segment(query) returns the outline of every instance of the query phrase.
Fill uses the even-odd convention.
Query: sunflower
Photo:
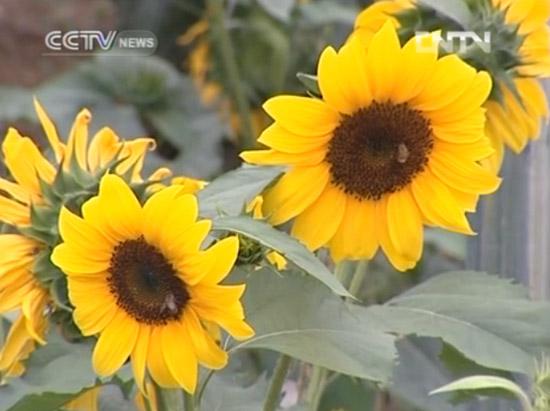
[[[98,195],[82,205],[82,218],[63,208],[60,216],[59,229],[64,242],[54,249],[51,260],[68,275],[69,299],[74,307],[74,321],[85,336],[100,334],[93,353],[93,366],[98,375],[107,376],[116,372],[130,356],[136,382],[143,393],[146,369],[156,383],[164,387],[181,387],[189,392],[194,392],[197,381],[197,363],[216,370],[227,363],[227,353],[217,345],[205,328],[204,321],[216,323],[235,338],[244,339],[253,335],[252,329],[245,323],[243,308],[239,300],[245,289],[245,285],[219,285],[233,267],[239,247],[237,237],[227,237],[202,252],[200,247],[211,227],[211,220],[197,220],[198,207],[196,197],[190,194],[181,194],[181,187],[177,185],[161,190],[152,195],[142,207],[129,186],[119,176],[107,175],[101,179]]]
[[[468,63],[479,69],[488,71],[494,80],[493,91],[484,106],[487,111],[486,133],[495,148],[495,153],[486,161],[495,171],[501,167],[505,145],[516,153],[522,152],[530,140],[535,140],[540,136],[542,120],[548,118],[549,113],[544,91],[538,79],[550,76],[550,29],[546,23],[550,18],[550,0],[490,0],[486,2],[479,2],[481,7],[471,9],[475,16],[476,27],[467,27],[463,29],[481,32],[492,32],[492,52],[490,56],[493,60],[489,60],[483,55],[469,56]],[[423,6],[415,10],[415,0],[385,0],[373,4],[358,15],[352,37],[358,37],[367,44],[378,29],[389,19],[396,28],[406,28],[412,32],[413,27],[404,27],[400,19],[409,13],[420,12]],[[442,20],[438,23],[426,18],[415,18],[415,30],[432,30],[436,28],[444,28],[448,22]]]
[[[550,18],[550,0],[491,0],[495,13],[499,11],[504,14],[504,26],[516,33],[519,41],[516,58],[517,62],[513,68],[516,74],[512,82],[512,87],[502,82],[498,83],[501,93],[500,99],[489,100],[486,104],[487,112],[487,134],[496,149],[497,155],[493,157],[492,163],[495,168],[499,168],[501,164],[505,145],[516,153],[520,153],[530,140],[537,139],[541,133],[541,120],[548,117],[548,107],[544,91],[538,79],[550,76],[550,27],[546,24]]]
[[[98,175],[111,163],[116,163],[115,172],[128,175],[133,182],[142,181],[140,174],[145,154],[154,144],[153,140],[144,138],[124,143],[110,128],[103,128],[94,137],[88,147],[88,125],[91,120],[91,113],[85,109],[78,114],[70,132],[67,144],[61,141],[54,124],[36,99],[35,108],[52,150],[54,161],[50,163],[30,138],[22,136],[16,129],[10,128],[2,144],[3,161],[14,181],[0,177],[0,221],[8,226],[7,232],[0,235],[0,247],[11,252],[0,255],[0,314],[14,311],[18,317],[11,327],[0,353],[0,372],[4,377],[19,376],[24,370],[24,361],[36,347],[36,343],[44,345],[48,313],[54,309],[48,289],[50,284],[41,280],[40,266],[49,259],[50,245],[47,240],[42,241],[39,232],[50,238],[56,239],[58,204],[51,203],[51,191],[62,169],[71,171],[71,164],[76,163],[81,170],[91,175]],[[58,203],[66,200],[71,193],[62,191],[66,188],[62,184],[56,186]],[[157,177],[166,175],[166,169],[161,169],[153,174]],[[47,220],[36,221],[38,216],[48,216]],[[82,186],[75,189],[82,190]]]
[[[267,150],[243,152],[242,159],[253,164],[285,164],[290,168],[264,195],[263,212],[275,226],[294,218],[291,233],[312,250],[328,245],[334,260],[372,258],[380,246],[396,269],[405,270],[414,266],[422,253],[423,223],[467,234],[473,234],[464,212],[475,210],[479,195],[496,191],[500,180],[494,174],[480,166],[478,162],[492,154],[493,150],[483,131],[485,119],[482,105],[491,90],[491,78],[486,72],[478,72],[454,55],[438,58],[437,50],[418,54],[415,38],[401,48],[394,26],[388,21],[374,36],[367,50],[359,38],[353,38],[337,52],[329,46],[321,55],[318,67],[318,81],[323,98],[279,96],[266,101],[264,108],[276,122],[264,131],[258,141],[271,148]],[[436,42],[434,35],[427,40]]]

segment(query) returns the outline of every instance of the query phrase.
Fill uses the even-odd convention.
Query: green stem
[[[210,381],[210,380],[214,374],[215,371],[214,370],[210,370],[207,375],[199,391],[197,399],[198,404],[200,405],[207,386]]]
[[[319,371],[316,383],[317,387],[312,394],[311,400],[309,403],[309,407],[311,411],[317,411],[320,405],[322,397],[327,380],[328,374],[328,370],[324,368],[319,368]]]
[[[224,0],[207,0],[208,7],[213,38],[216,44],[224,73],[226,77],[227,85],[229,92],[239,114],[241,125],[242,144],[243,148],[252,148],[255,144],[255,140],[254,131],[249,103],[243,88],[234,48],[228,31],[225,25],[224,16]]]
[[[155,406],[149,406],[150,409],[156,409],[159,411],[169,411],[167,402],[165,396],[164,390],[155,382],[153,380],[154,389],[156,393],[156,404],[153,405]],[[146,398],[146,402],[150,400]]]
[[[187,411],[196,411],[195,403],[195,399],[193,395],[185,391],[183,391],[184,397],[183,399],[184,403],[184,410]]]
[[[274,411],[278,408],[280,401],[281,393],[285,378],[291,363],[291,358],[285,354],[281,354],[278,360],[275,368],[264,404],[263,411]]]
[[[355,296],[359,292],[361,288],[368,268],[368,264],[369,264],[367,260],[363,260],[358,262],[352,278],[348,289],[350,293]]]

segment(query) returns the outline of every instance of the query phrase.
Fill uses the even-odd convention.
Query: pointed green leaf
[[[265,222],[258,220],[254,220],[249,217],[241,216],[239,217],[221,217],[213,220],[213,226],[215,230],[221,230],[235,232],[251,238],[259,242],[265,246],[278,252],[309,274],[323,283],[339,295],[354,298],[317,257],[304,246],[296,240],[285,233],[277,230]]]

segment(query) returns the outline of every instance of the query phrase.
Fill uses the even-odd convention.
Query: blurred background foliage
[[[122,138],[150,136],[156,139],[159,149],[150,156],[146,167],[151,170],[161,166],[169,166],[176,173],[203,179],[210,179],[239,165],[239,150],[254,146],[254,140],[270,121],[260,108],[268,97],[282,93],[304,93],[304,87],[296,76],[298,72],[315,73],[319,52],[327,45],[340,46],[350,31],[357,12],[372,2],[367,0],[69,0],[42,3],[34,0],[2,0],[0,8],[0,127],[3,136],[8,126],[15,126],[41,144],[44,137],[32,108],[32,95],[37,96],[55,121],[61,134],[67,135],[72,120],[81,107],[88,107],[93,114],[92,133],[109,124]],[[321,401],[319,411],[438,411],[471,409],[468,405],[447,403],[443,397],[427,397],[429,391],[468,373],[494,373],[467,361],[439,339],[407,338],[398,342],[399,362],[390,387],[378,387],[355,378],[340,376],[331,379]],[[397,273],[381,258],[373,262],[360,296],[369,303],[381,303],[436,273],[464,268],[466,263],[480,268],[477,245],[467,252],[465,237],[437,230],[427,230],[424,258],[415,270],[404,274]],[[154,32],[160,42],[157,52],[152,57],[72,56],[45,56],[44,35],[53,29],[148,30]],[[253,351],[236,355],[230,367],[214,378],[205,397],[206,409],[242,410],[260,410],[267,378],[272,371],[276,356],[273,352]],[[284,407],[297,411],[296,398],[304,383],[301,378],[309,372],[307,366],[295,365],[285,386]],[[102,399],[102,410],[130,410],[134,407],[113,388]],[[492,231],[481,222],[477,221],[482,233]],[[512,251],[506,258],[517,262]],[[500,219],[497,223],[517,220]]]

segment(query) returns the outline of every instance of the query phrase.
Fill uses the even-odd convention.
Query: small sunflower
[[[520,153],[526,146],[530,140],[535,140],[540,136],[542,120],[548,118],[549,112],[544,91],[538,79],[550,77],[550,27],[546,24],[550,18],[550,0],[490,0],[470,4],[476,26],[462,28],[481,33],[488,31],[492,34],[492,50],[490,54],[476,53],[465,56],[468,63],[480,70],[488,70],[494,81],[492,93],[484,106],[487,111],[486,133],[495,149],[495,154],[486,161],[495,171],[501,167],[505,145],[516,153]],[[418,6],[414,0],[383,0],[372,5],[358,15],[352,37],[358,37],[367,44],[378,29],[388,20],[397,28],[401,28],[405,38],[416,30],[430,31],[436,29],[451,28],[450,23],[440,16],[435,18],[422,13],[426,6]],[[414,20],[415,27],[404,27]],[[414,13],[421,17],[411,18]]]
[[[232,268],[237,256],[239,246],[237,237],[224,238],[203,252],[200,248],[211,227],[211,220],[197,220],[198,207],[195,196],[181,193],[181,186],[175,185],[153,194],[142,207],[129,186],[119,176],[107,175],[100,181],[99,194],[82,205],[82,218],[65,209],[61,211],[59,229],[64,242],[54,249],[51,260],[67,274],[70,301],[74,306],[74,321],[85,336],[100,334],[93,353],[93,366],[99,376],[113,375],[130,356],[136,382],[143,393],[146,371],[162,387],[181,387],[189,392],[194,392],[197,381],[198,363],[213,369],[224,367],[227,361],[227,353],[219,347],[205,328],[205,322],[217,324],[235,338],[244,339],[253,335],[253,330],[245,323],[243,308],[239,300],[245,289],[245,285],[219,285]]]
[[[291,233],[313,250],[328,245],[335,260],[372,258],[380,246],[396,269],[405,270],[414,266],[422,254],[423,223],[463,233],[473,234],[464,212],[475,210],[479,195],[495,192],[501,180],[477,163],[494,152],[483,132],[485,120],[483,104],[491,89],[491,78],[486,72],[478,72],[453,54],[438,59],[437,52],[418,53],[415,38],[401,48],[394,26],[388,21],[374,36],[367,49],[359,38],[353,38],[337,52],[329,46],[321,55],[318,68],[318,80],[323,99],[294,96],[278,96],[267,101],[263,107],[276,122],[263,132],[258,141],[268,146],[269,150],[243,152],[244,161],[257,164],[285,164],[291,167],[264,195],[263,212],[275,226],[295,218]]]
[[[74,197],[62,183],[56,186],[56,181],[64,169],[70,171],[71,162],[77,163],[80,170],[91,176],[100,174],[107,165],[116,163],[115,172],[128,175],[132,181],[138,182],[142,180],[140,174],[145,154],[154,144],[153,140],[144,138],[124,143],[110,128],[104,128],[97,133],[88,147],[88,125],[92,117],[88,110],[83,110],[78,114],[70,132],[67,144],[61,141],[54,124],[36,99],[34,104],[39,119],[43,127],[53,153],[53,161],[49,161],[30,138],[22,136],[16,129],[10,127],[2,144],[3,161],[13,180],[0,177],[0,222],[6,225],[4,234],[0,234],[0,248],[11,251],[0,256],[0,314],[19,310],[16,321],[12,324],[0,353],[0,378],[20,375],[24,370],[23,362],[36,347],[36,343],[44,344],[48,314],[55,309],[49,290],[50,283],[41,280],[40,267],[44,261],[48,261],[51,244],[45,238],[57,241],[57,217],[60,203]],[[56,204],[52,203],[52,189],[54,185],[56,192]],[[155,176],[166,175],[166,169],[156,171]],[[79,186],[72,186],[73,190],[80,193],[85,189]]]

